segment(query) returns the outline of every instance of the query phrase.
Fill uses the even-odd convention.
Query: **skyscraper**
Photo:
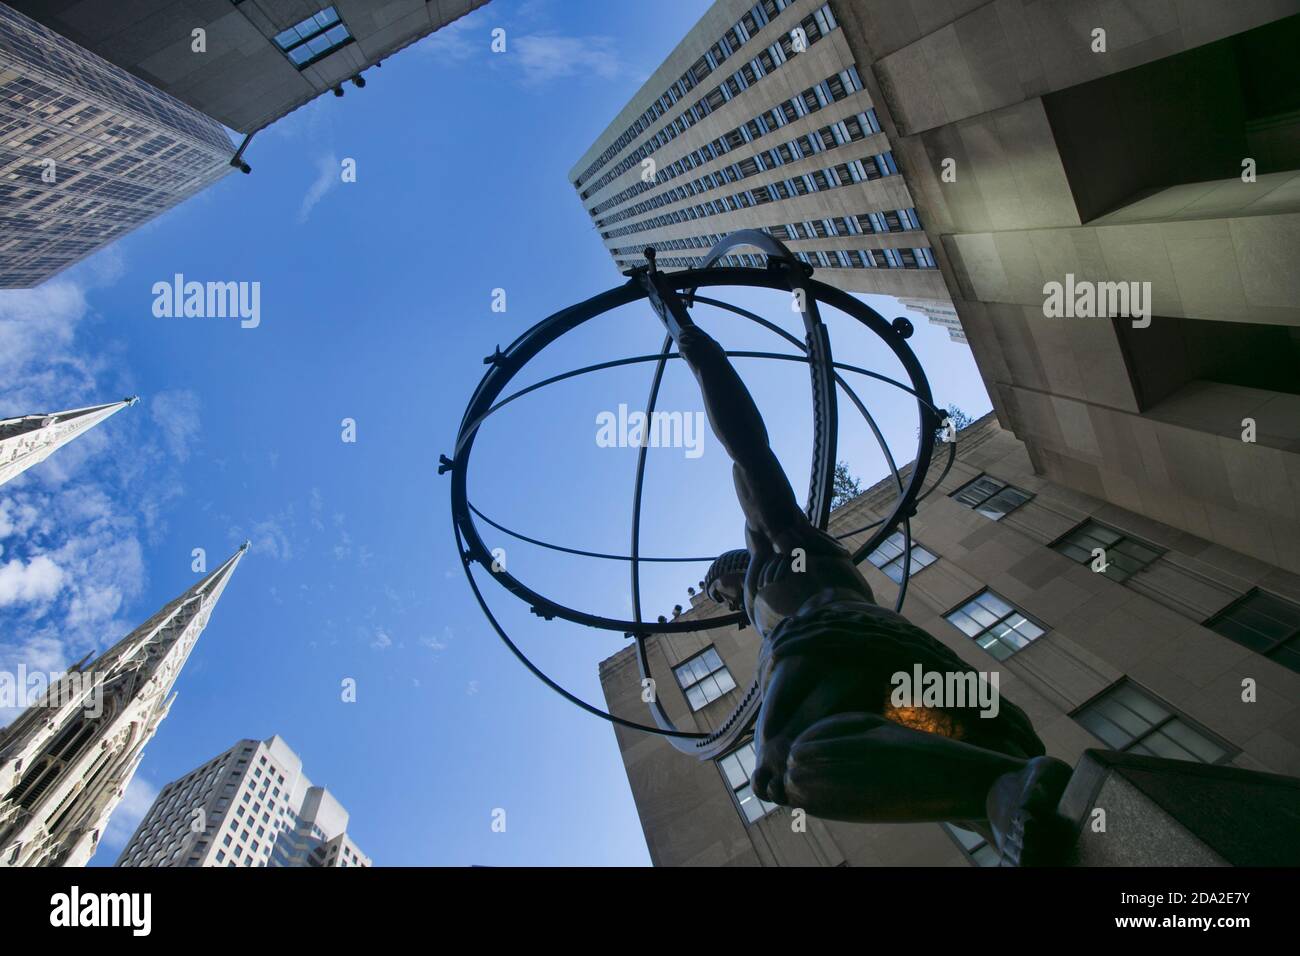
[[[60,447],[122,409],[136,403],[139,399],[132,397],[118,402],[52,413],[27,415],[17,418],[0,420],[0,485],[47,458]]]
[[[644,263],[643,249],[654,247],[659,267],[667,271],[692,266],[720,237],[744,228],[762,228],[785,242],[802,260],[818,268],[818,278],[845,290],[943,300],[949,298],[918,214],[836,11],[838,5],[821,0],[717,0],[575,165],[568,176],[620,270]],[[761,257],[737,252],[728,264],[760,265]]]
[[[0,127],[4,132],[4,149],[0,151],[0,288],[31,288],[229,174],[234,145],[218,123],[16,11],[0,3]]]
[[[1300,576],[1064,486],[1036,473],[1027,447],[989,415],[959,432],[955,466],[912,517],[912,571],[903,612],[982,674],[997,676],[999,695],[1026,710],[1050,754],[1074,763],[1088,747],[1300,776]],[[998,855],[974,832],[948,823],[859,825],[792,816],[790,810],[762,802],[749,789],[755,759],[751,742],[709,764],[683,755],[666,742],[617,726],[613,728],[652,858],[655,865],[994,865]],[[760,642],[752,629],[732,626],[649,640],[649,654],[660,701],[680,730],[706,732],[720,727],[755,673]],[[602,661],[599,678],[611,713],[644,723],[648,718],[634,647]],[[831,530],[855,548],[892,508],[898,488],[889,478],[832,514]],[[902,576],[901,536],[895,533],[860,565],[880,604],[892,608]],[[1165,836],[1170,852],[1186,852],[1184,859],[1223,863],[1219,851],[1172,827]],[[698,592],[680,619],[712,617],[726,611]],[[938,481],[947,453],[941,445],[925,485]],[[1096,564],[1094,547],[1105,550],[1104,566]]]
[[[335,0],[331,3],[296,0],[121,0],[107,5],[76,0],[10,0],[11,4],[81,46],[238,132],[252,134],[327,91],[335,89],[401,49],[485,4],[488,0]]]
[[[162,790],[120,856],[117,866],[206,866],[351,867],[372,865],[347,833],[348,813],[325,787],[314,786],[303,772],[301,759],[278,735],[263,741],[245,739]]]
[[[50,684],[49,690],[0,733],[0,866],[84,866],[95,852],[109,818],[128,787],[148,743],[176,700],[172,688],[247,547],[246,542],[232,557],[89,664],[83,662]]]

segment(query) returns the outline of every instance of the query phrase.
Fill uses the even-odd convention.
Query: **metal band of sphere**
[[[475,392],[462,420],[453,458],[443,464],[451,473],[451,497],[454,531],[467,578],[484,613],[507,647],[543,682],[576,705],[611,722],[667,737],[679,749],[707,760],[720,755],[743,738],[756,713],[759,695],[756,683],[750,685],[740,704],[716,732],[705,734],[678,731],[656,700],[650,704],[657,728],[618,717],[582,701],[542,673],[510,639],[491,612],[473,576],[471,565],[477,562],[508,591],[546,620],[556,617],[602,629],[622,632],[636,639],[643,675],[649,675],[644,643],[649,635],[684,633],[744,622],[743,612],[726,613],[701,620],[641,621],[638,562],[690,560],[679,558],[642,558],[639,554],[639,512],[646,449],[641,447],[634,496],[633,542],[630,556],[612,555],[563,547],[520,535],[488,519],[469,502],[467,491],[468,463],[480,426],[500,406],[544,385],[593,370],[644,361],[657,362],[647,415],[652,410],[664,364],[675,356],[668,341],[659,355],[604,363],[539,382],[498,402],[509,383],[539,353],[571,330],[615,308],[647,298],[645,283],[635,279],[552,315],[485,360],[490,367]],[[826,416],[835,417],[835,384],[844,389],[869,425],[889,463],[900,493],[889,516],[841,537],[876,528],[875,532],[852,554],[859,562],[901,523],[906,539],[905,559],[910,556],[910,523],[933,452],[934,436],[939,420],[923,370],[904,340],[911,327],[893,326],[861,300],[798,273],[787,259],[765,269],[712,267],[657,276],[673,290],[688,290],[686,301],[717,306],[768,328],[808,353],[808,357],[758,353],[727,353],[808,362],[814,379],[814,434],[826,436]],[[473,515],[517,538],[560,551],[613,560],[628,560],[632,563],[635,620],[624,620],[593,614],[550,600],[498,566],[478,531]],[[905,485],[876,423],[836,369],[858,372],[899,387],[915,396],[922,425],[914,470]],[[861,322],[888,345],[908,375],[911,387],[873,372],[829,360],[829,339],[815,309],[818,300]],[[774,324],[729,304],[696,296],[696,290],[718,286],[758,287],[788,292],[800,288],[815,322],[807,329],[812,349]],[[829,509],[829,481],[835,468],[834,439],[815,443],[808,511],[824,529]],[[833,382],[828,392],[819,382]],[[951,448],[945,475],[953,460]]]

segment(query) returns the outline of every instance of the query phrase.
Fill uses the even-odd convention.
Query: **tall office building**
[[[1039,475],[1268,564],[1300,573],[1300,254],[1300,28],[1298,0],[1182,3],[966,0],[944,3],[831,2],[912,194],[999,420],[1024,443]]]
[[[346,832],[350,816],[326,788],[312,785],[303,772],[301,759],[278,735],[263,741],[245,739],[182,778],[165,785],[119,858],[117,866],[212,866],[351,867],[372,865]]]
[[[207,187],[229,172],[234,146],[218,123],[16,11],[0,3],[0,129],[4,133],[0,154],[0,288],[32,287]]]
[[[0,866],[82,866],[93,856],[110,817],[128,787],[148,743],[176,700],[172,688],[247,547],[246,542],[232,557],[88,665],[84,661],[51,684],[49,690],[0,734]]]
[[[120,410],[136,403],[139,399],[133,397],[117,402],[58,412],[28,415],[0,421],[0,486],[48,457],[55,451]]]
[[[1086,748],[1102,748],[1300,776],[1300,575],[1054,482],[1037,472],[1027,447],[989,415],[958,433],[958,461],[936,491],[923,500],[913,520],[912,573],[903,612],[978,671],[999,674],[999,693],[1025,710],[1051,754],[1074,763]],[[951,865],[996,863],[996,853],[971,831],[944,824],[859,825],[808,818],[802,831],[788,810],[763,803],[751,793],[752,743],[712,763],[697,762],[658,739],[616,725],[615,733],[653,862],[657,865]],[[725,719],[755,671],[759,642],[753,630],[732,627],[650,640],[650,661],[662,705],[682,730],[710,732]],[[611,713],[644,723],[648,717],[633,647],[602,661],[599,675]],[[888,515],[898,491],[885,480],[832,514],[832,532],[847,533]],[[896,534],[863,562],[862,570],[881,605],[892,606],[901,576],[901,542]],[[682,619],[711,617],[725,611],[697,592]],[[1214,851],[1168,835],[1169,845],[1204,863],[1216,862]],[[947,454],[939,454],[926,483],[937,481]],[[1093,571],[1096,547],[1106,551],[1106,569]],[[845,542],[857,547],[867,536],[859,532]]]
[[[949,298],[913,201],[841,23],[838,4],[824,0],[720,0],[712,6],[575,165],[568,176],[620,270],[644,263],[643,249],[654,247],[660,268],[668,271],[691,266],[722,236],[744,228],[762,228],[787,243],[800,258],[818,268],[818,278],[845,290],[944,300]],[[760,265],[762,257],[736,253],[729,264]]]
[[[252,134],[324,93],[336,88],[407,46],[485,4],[487,0],[296,0],[116,0],[112,4],[88,0],[7,0],[13,6],[90,51],[238,132]],[[195,48],[201,36],[203,50]]]

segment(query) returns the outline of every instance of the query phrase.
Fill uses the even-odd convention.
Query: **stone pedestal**
[[[1062,812],[1081,826],[1073,866],[1300,866],[1300,779],[1234,768],[1090,749],[1080,760],[1059,806]]]

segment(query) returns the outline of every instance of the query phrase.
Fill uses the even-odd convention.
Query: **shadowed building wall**
[[[1035,471],[1061,484],[1294,573],[1300,570],[1300,274],[1294,267],[1300,246],[1300,4],[1292,0],[1101,2],[1086,0],[950,0],[943,2],[864,0],[832,5],[912,194],[1000,422],[1024,442]],[[1128,315],[1061,319],[1047,315],[1049,283],[1149,283],[1149,325]]]

